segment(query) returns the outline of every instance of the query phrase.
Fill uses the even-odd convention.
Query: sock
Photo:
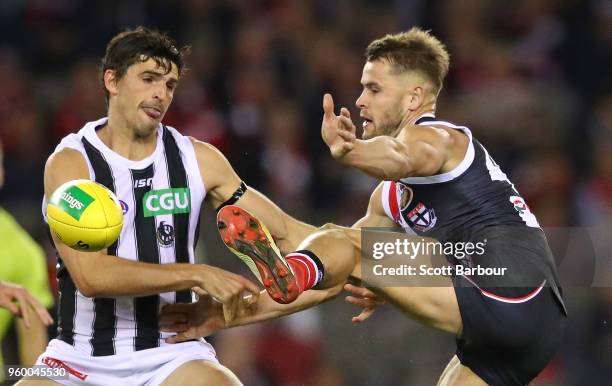
[[[302,292],[312,288],[322,280],[324,275],[324,266],[318,257],[310,251],[306,250],[301,250],[299,251],[293,252],[285,256],[285,260],[291,268],[296,278],[297,283]]]

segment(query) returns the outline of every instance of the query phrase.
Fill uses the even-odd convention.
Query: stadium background
[[[437,1],[415,0],[357,1],[287,1],[209,0],[155,1],[1,0],[0,5],[0,133],[5,149],[7,179],[0,201],[47,250],[51,285],[55,260],[45,236],[40,214],[43,163],[60,138],[104,114],[104,101],[98,81],[97,66],[107,41],[121,28],[141,24],[167,32],[181,43],[193,45],[189,75],[182,81],[165,122],[220,148],[248,184],[262,191],[290,213],[315,224],[331,221],[347,225],[361,216],[375,182],[332,161],[319,136],[322,92],[332,92],[338,105],[348,106],[358,118],[354,102],[359,93],[364,48],[372,39],[416,25],[426,27],[445,42],[451,54],[451,69],[438,106],[438,116],[468,125],[506,171],[544,226],[599,226],[609,230],[612,220],[612,2],[601,0]],[[246,385],[297,386],[432,385],[454,351],[451,338],[422,327],[387,306],[362,326],[351,326],[350,317],[356,310],[339,299],[318,308],[286,319],[220,333],[213,340],[221,360],[239,375]],[[605,385],[612,376],[612,288],[567,288],[567,296],[572,318],[562,350],[535,385]],[[243,270],[218,242],[209,210],[203,220],[200,256],[210,263],[232,270]],[[16,356],[10,337],[4,344],[6,363]]]

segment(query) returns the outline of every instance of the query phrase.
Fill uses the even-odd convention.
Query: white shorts
[[[184,363],[194,360],[203,360],[218,363],[215,351],[211,345],[203,340],[175,344],[123,354],[96,357],[85,355],[81,352],[76,351],[74,347],[58,339],[52,339],[45,352],[39,356],[36,364],[54,367],[65,367],[69,375],[69,380],[54,380],[60,384],[72,386],[92,386],[96,385],[105,386],[114,385],[137,386],[156,386],[160,384],[175,370]]]

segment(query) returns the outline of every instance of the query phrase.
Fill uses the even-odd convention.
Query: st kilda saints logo
[[[408,186],[398,181],[397,188],[398,203],[400,210],[400,212],[406,222],[413,230],[421,232],[426,232],[434,227],[437,221],[437,217],[433,209],[426,207],[422,202],[418,202],[412,209],[409,209],[412,203],[414,196],[412,189]]]
[[[421,232],[426,232],[431,229],[436,225],[437,219],[434,209],[428,208],[420,201],[411,211],[404,215],[404,217],[410,226],[415,230]]]
[[[170,247],[174,245],[175,237],[175,232],[173,226],[165,223],[165,221],[161,221],[157,229],[157,233],[158,243],[163,247]]]

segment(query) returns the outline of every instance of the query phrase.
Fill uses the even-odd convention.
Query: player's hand
[[[352,296],[348,296],[344,299],[349,303],[361,307],[362,311],[359,315],[352,318],[352,322],[356,324],[364,321],[370,317],[375,311],[379,307],[385,304],[384,300],[379,298],[375,293],[366,288],[349,284],[345,284],[344,289],[352,294]]]
[[[223,312],[223,305],[219,302],[209,295],[201,295],[196,303],[182,303],[170,304],[163,307],[159,320],[160,331],[165,332],[170,332],[178,334],[165,339],[167,343],[176,343],[208,336],[218,330],[223,329],[226,325]]]
[[[32,309],[35,314],[42,322],[46,326],[53,324],[53,319],[44,306],[33,297],[26,289],[21,286],[5,282],[0,282],[0,307],[6,308],[13,313],[13,314],[22,318],[26,327],[31,327]]]
[[[222,304],[225,317],[228,321],[233,320],[240,309],[243,297],[247,294],[254,296],[258,296],[260,289],[257,285],[244,277],[224,270],[216,267],[205,265],[200,265],[202,272],[199,288],[203,289],[203,293],[207,294],[211,296]]]
[[[351,119],[349,109],[342,107],[339,116],[334,114],[334,103],[331,94],[326,93],[323,98],[323,108],[324,112],[321,130],[323,140],[330,149],[332,156],[337,159],[344,157],[349,152],[354,148],[354,143],[356,139],[356,128]]]
[[[160,327],[160,331],[165,332],[172,332],[177,334],[166,339],[166,343],[178,343],[199,338],[208,336],[219,330],[231,326],[230,321],[225,319],[224,305],[216,300],[199,288],[193,288],[194,292],[199,293],[199,298],[197,302],[188,304],[184,303],[170,304],[163,307],[159,320]],[[248,296],[241,299],[241,307],[239,313],[241,315],[254,312],[257,302],[257,296]]]

